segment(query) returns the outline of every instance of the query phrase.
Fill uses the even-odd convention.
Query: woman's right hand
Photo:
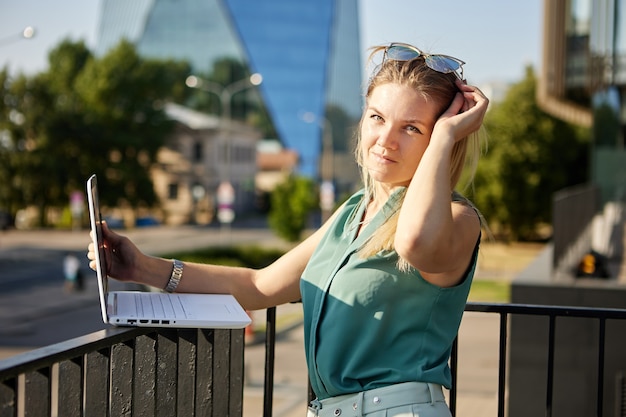
[[[101,229],[103,234],[103,248],[105,252],[105,260],[107,264],[108,275],[113,278],[124,281],[134,281],[138,267],[138,263],[143,255],[143,254],[127,237],[119,235],[108,228],[107,224],[103,220]],[[89,232],[92,236],[92,241],[88,246],[87,258],[90,260],[89,265],[91,269],[96,270],[95,251],[97,250],[93,242],[93,232]]]
[[[481,126],[489,104],[489,100],[477,87],[469,85],[457,80],[457,86],[459,90],[449,107],[437,120],[431,136],[431,140],[437,137],[434,131],[450,131],[454,138],[455,142],[466,137],[470,134],[478,130]]]

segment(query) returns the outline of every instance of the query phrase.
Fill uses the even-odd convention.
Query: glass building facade
[[[544,110],[566,121],[592,128],[591,165],[591,181],[601,187],[602,203],[624,198],[626,194],[626,87],[626,5],[625,1],[609,0],[544,0],[544,28],[542,70],[538,92],[538,102]]]
[[[298,152],[300,158],[299,173],[312,177],[318,176],[318,164],[322,147],[322,134],[331,118],[327,111],[330,107],[341,114],[353,124],[357,122],[362,108],[360,43],[357,0],[319,0],[308,2],[298,2],[291,0],[268,0],[252,2],[236,0],[136,0],[103,0],[96,54],[102,55],[124,38],[132,42],[143,57],[168,58],[188,61],[196,73],[208,73],[217,60],[229,58],[242,62],[253,72],[259,72],[263,77],[260,92],[280,140],[285,146]],[[333,148],[346,150],[352,135],[346,131],[336,134],[333,128]]]

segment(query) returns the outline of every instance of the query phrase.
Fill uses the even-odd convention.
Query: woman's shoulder
[[[457,191],[453,191],[452,196],[452,202],[463,205],[469,209],[477,215],[480,222],[481,227],[487,227],[487,223],[483,215],[476,205],[469,199]]]

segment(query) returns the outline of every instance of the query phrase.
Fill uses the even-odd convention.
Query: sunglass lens
[[[411,60],[421,55],[419,52],[413,49],[404,46],[398,45],[391,45],[387,50],[387,58],[392,60],[405,61]]]
[[[426,61],[429,67],[434,70],[443,73],[447,73],[454,72],[460,69],[461,65],[460,63],[448,57],[443,56],[439,55],[430,55],[426,57]]]

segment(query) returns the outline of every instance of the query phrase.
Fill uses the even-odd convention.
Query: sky
[[[522,79],[527,65],[531,65],[538,71],[541,56],[542,0],[513,1],[509,0],[450,0],[444,1],[422,0],[360,0],[361,53],[365,60],[369,46],[396,41],[410,43],[428,52],[451,55],[465,61],[465,74],[469,83],[478,85],[494,82],[515,82]],[[31,75],[47,69],[47,53],[63,39],[84,40],[90,49],[96,49],[100,0],[0,0],[0,67],[8,66],[10,73],[22,72]],[[26,26],[34,26],[36,33],[32,39],[23,39],[20,35]]]

